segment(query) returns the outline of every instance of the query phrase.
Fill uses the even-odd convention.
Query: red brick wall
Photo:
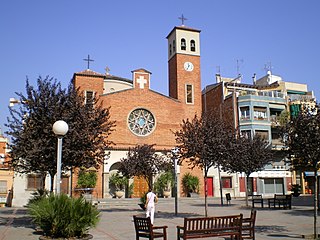
[[[231,127],[232,125],[234,129],[235,128],[238,126],[236,121],[237,117],[237,109],[236,104],[237,104],[233,96],[228,96],[230,97],[226,98],[222,106],[223,112],[223,118]]]
[[[200,60],[200,56],[193,56],[178,54],[169,60],[169,96],[177,99],[182,102],[182,106],[185,105],[185,113],[189,118],[195,114],[201,115],[201,107],[202,103],[201,94],[201,83]],[[186,102],[185,95],[186,97],[185,87],[186,89],[186,84],[192,84],[194,88],[194,104],[185,104]],[[193,71],[189,72],[184,69],[184,63],[188,61],[192,62],[194,66]]]
[[[99,95],[103,94],[103,84],[104,80],[103,76],[91,76],[79,75],[75,75],[74,78],[74,82],[75,86],[80,87],[80,91],[83,93],[85,90],[90,91],[94,91],[96,95],[97,96],[101,96]]]
[[[236,98],[234,95],[229,96],[224,99],[223,92],[223,82],[219,83],[213,88],[209,90],[204,94],[202,96],[203,107],[203,111],[211,112],[215,113],[224,120],[231,126],[235,129],[238,125],[238,108]]]
[[[221,111],[222,111],[221,107],[223,102],[223,87],[222,83],[219,83],[218,85],[213,88],[209,90],[204,94],[202,96],[203,105],[202,103],[203,109],[203,111],[210,112],[215,112],[221,116],[222,115]]]

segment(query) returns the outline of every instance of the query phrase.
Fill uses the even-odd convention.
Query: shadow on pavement
[[[99,209],[100,212],[131,212],[134,210],[127,208],[110,208],[106,209]]]
[[[294,238],[301,239],[301,235],[296,235],[280,234],[269,234],[266,236],[270,237],[274,237],[276,239],[282,238],[286,239],[290,238],[290,239]]]
[[[25,209],[18,209],[6,207],[7,208],[1,209],[1,215],[13,215],[11,214],[20,215],[25,215],[27,214],[27,210]]]
[[[208,203],[208,207],[228,207],[237,206],[237,204],[231,204],[227,205],[227,204],[222,205],[220,204],[216,204]],[[199,207],[204,207],[205,205],[203,201],[203,204],[190,204],[190,206]]]
[[[179,218],[196,217],[201,216],[200,214],[192,213],[178,213],[176,217],[175,213],[169,212],[160,212],[160,211],[156,213],[156,216],[160,218],[168,219]]]
[[[24,216],[19,217],[15,216],[16,217],[0,217],[0,225],[5,225],[10,224],[10,227],[18,228],[22,227],[27,228],[33,228],[33,230],[35,226],[34,225],[32,222],[30,217]]]
[[[285,227],[281,226],[277,226],[273,225],[275,226],[270,225],[272,226],[263,225],[259,225],[255,227],[256,231],[256,232],[265,233],[270,233],[281,232],[285,232],[288,230]]]

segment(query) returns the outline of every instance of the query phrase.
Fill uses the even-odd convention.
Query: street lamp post
[[[53,125],[53,131],[57,136],[58,140],[57,149],[57,164],[56,183],[56,194],[60,194],[61,190],[61,172],[62,154],[62,141],[63,137],[68,131],[68,124],[62,120],[57,120]]]
[[[172,148],[172,152],[174,161],[174,169],[175,179],[174,183],[175,199],[175,214],[177,217],[178,213],[178,175],[177,177],[178,171],[178,159],[177,155],[179,150],[178,148],[174,148],[173,150]]]

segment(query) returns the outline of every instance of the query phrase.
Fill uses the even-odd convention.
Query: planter
[[[80,238],[53,238],[46,236],[40,236],[39,239],[42,240],[65,240],[69,239],[72,240],[70,239],[75,240],[86,240],[93,239],[93,236],[91,234],[87,234],[82,237]]]
[[[188,192],[188,197],[194,198],[198,198],[199,196],[199,194],[197,193],[190,192],[189,194]]]
[[[125,192],[123,191],[115,191],[115,196],[118,198],[122,198],[123,197]]]
[[[163,191],[163,195],[166,199],[167,198],[171,196],[171,191]]]

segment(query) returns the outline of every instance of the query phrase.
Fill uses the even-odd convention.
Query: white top
[[[147,194],[148,206],[150,207],[155,205],[155,199],[156,195],[152,192],[148,192]]]

